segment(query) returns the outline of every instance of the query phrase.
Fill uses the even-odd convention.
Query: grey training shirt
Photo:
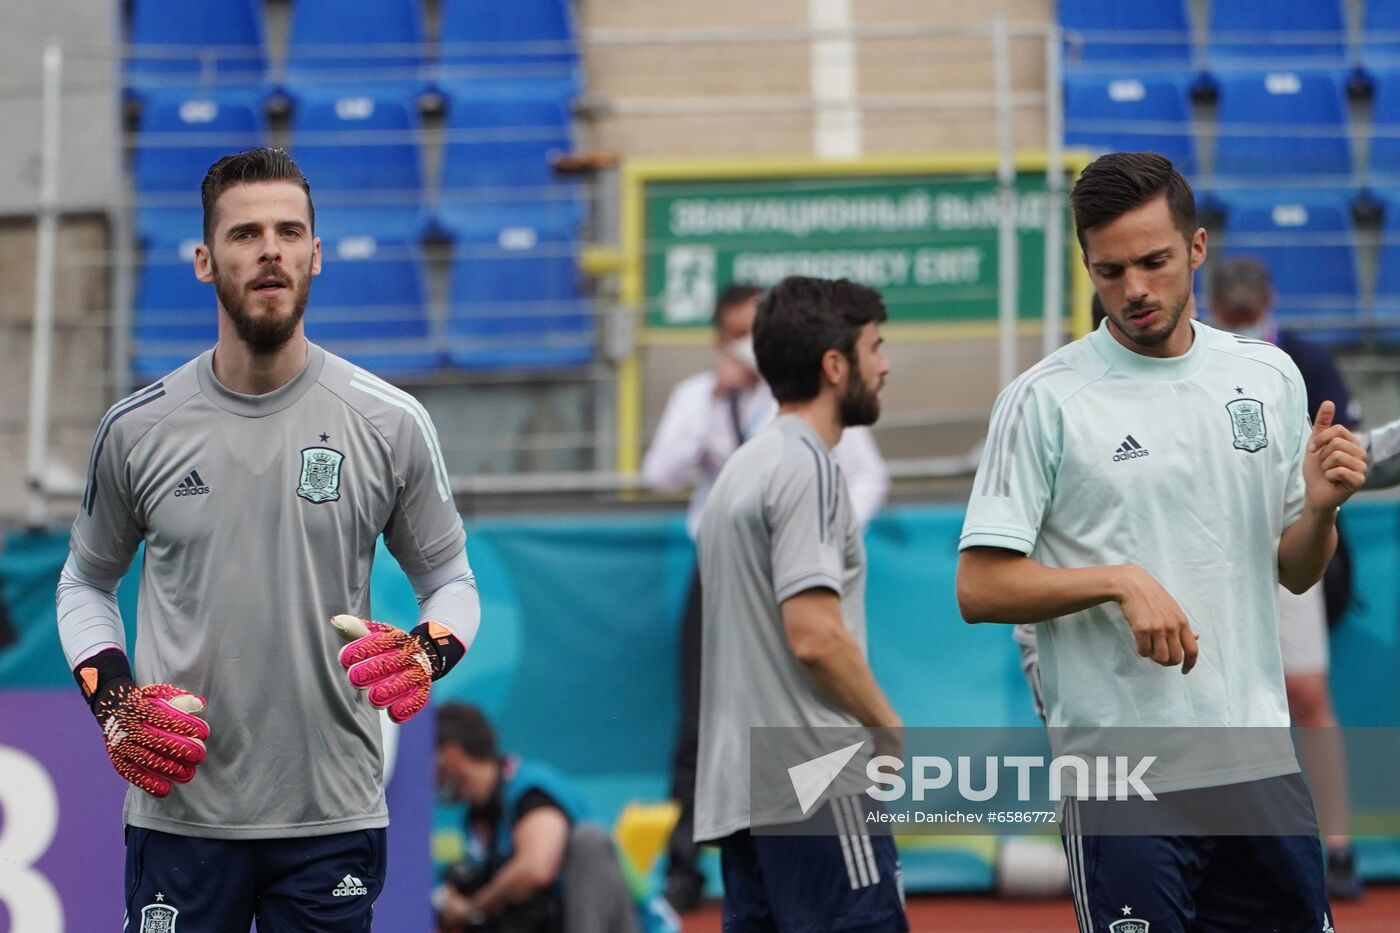
[[[213,349],[111,408],[97,429],[83,502],[71,538],[72,559],[85,577],[118,578],[145,542],[133,672],[140,683],[168,682],[207,698],[208,756],[192,781],[159,800],[131,787],[123,816],[128,824],[181,835],[234,839],[320,835],[388,825],[381,775],[380,715],[349,681],[337,658],[345,642],[328,621],[339,612],[369,617],[371,563],[379,534],[408,575],[425,575],[462,556],[465,541],[433,425],[424,409],[408,394],[310,343],[307,362],[295,379],[269,394],[248,397],[228,390],[213,376]]]
[[[844,624],[864,654],[866,647],[864,596],[866,569],[865,551],[843,475],[816,431],[798,416],[784,415],[734,453],[721,471],[703,511],[697,540],[703,599],[703,637],[695,828],[696,841],[719,839],[741,829],[792,818],[791,788],[750,788],[750,727],[795,727],[784,739],[809,759],[837,749],[830,727],[860,728],[855,719],[831,703],[802,668],[788,645],[781,613],[782,601],[814,588],[830,589],[840,597]],[[851,742],[866,738],[864,731],[855,731]]]

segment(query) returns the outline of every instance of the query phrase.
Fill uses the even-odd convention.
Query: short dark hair
[[[1166,157],[1152,152],[1119,152],[1101,156],[1086,167],[1075,184],[1070,197],[1077,234],[1081,247],[1085,246],[1085,232],[1115,219],[1160,197],[1165,197],[1173,223],[1189,243],[1198,227],[1195,196],[1189,184]]]
[[[215,208],[218,200],[225,191],[237,185],[264,182],[289,182],[299,185],[306,194],[312,233],[315,228],[315,213],[308,182],[298,166],[283,148],[252,148],[219,158],[209,169],[201,185],[201,197],[203,209],[203,236],[206,244],[211,240],[215,222]]]
[[[731,283],[722,290],[717,299],[712,317],[712,324],[716,327],[720,326],[723,316],[726,312],[763,294],[764,289],[757,285],[749,283]]]
[[[855,365],[855,344],[860,331],[866,324],[884,322],[888,316],[883,300],[875,289],[843,279],[834,280],[792,275],[775,285],[760,302],[754,328],[754,349],[760,372],[778,402],[798,402],[813,399],[820,390],[821,361],[827,350],[839,350]]]
[[[1224,307],[1254,311],[1267,307],[1272,296],[1272,282],[1268,268],[1258,259],[1248,256],[1239,256],[1217,262],[1210,276],[1210,297],[1212,306]]]
[[[500,757],[495,734],[483,712],[476,706],[450,701],[437,707],[436,720],[437,732],[436,743],[439,747],[446,744],[456,745],[470,757],[480,760],[495,760]]]

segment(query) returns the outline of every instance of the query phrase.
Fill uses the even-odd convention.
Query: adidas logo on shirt
[[[360,879],[347,874],[332,892],[332,897],[343,897],[367,895],[368,890]]]
[[[185,496],[205,495],[211,492],[211,488],[204,483],[197,470],[191,470],[189,474],[178,484],[174,492],[175,497]]]
[[[1131,435],[1127,435],[1124,441],[1114,453],[1113,462],[1119,462],[1149,456],[1149,450],[1141,446]]]

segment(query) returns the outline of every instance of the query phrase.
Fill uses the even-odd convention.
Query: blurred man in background
[[[602,829],[583,821],[585,808],[579,793],[569,780],[550,767],[500,752],[493,728],[479,708],[448,702],[437,709],[436,777],[443,795],[467,804],[465,822],[469,845],[468,859],[450,868],[434,896],[439,930],[490,933],[635,933],[638,927],[634,904],[610,838]]]
[[[1334,622],[1344,609],[1350,589],[1351,562],[1340,524],[1338,550],[1321,582],[1299,595],[1279,586],[1279,627],[1287,697],[1293,725],[1317,728],[1299,745],[1318,800],[1320,822],[1327,843],[1329,896],[1351,901],[1361,896],[1362,888],[1348,831],[1349,813],[1346,758],[1332,702],[1329,680],[1329,619]],[[1210,283],[1210,311],[1213,322],[1221,329],[1277,345],[1296,363],[1304,381],[1310,414],[1326,399],[1336,404],[1336,422],[1355,430],[1361,416],[1328,349],[1280,326],[1272,314],[1274,294],[1268,269],[1255,258],[1241,257],[1223,260],[1216,264]]]
[[[693,540],[708,493],[724,464],[736,449],[775,418],[778,404],[757,370],[752,340],[756,308],[764,290],[754,285],[735,283],[722,290],[713,317],[716,345],[715,367],[685,379],[673,389],[641,468],[644,481],[652,488],[671,492],[693,485],[686,526]],[[698,904],[706,882],[698,867],[698,850],[692,838],[698,717],[701,591],[698,570],[692,580],[680,627],[680,719],[672,766],[671,795],[680,805],[680,815],[668,845],[667,896],[676,910],[689,910]],[[888,471],[868,427],[858,426],[847,429],[832,454],[845,474],[857,522],[863,529],[884,503],[889,487]]]
[[[830,752],[831,733],[891,735],[902,723],[872,674],[867,658],[865,607],[866,555],[851,496],[832,451],[848,427],[873,424],[880,414],[880,393],[889,372],[878,328],[888,314],[878,293],[856,283],[794,276],[781,281],[761,301],[753,334],[758,365],[780,406],[778,418],[731,457],[720,473],[702,515],[697,541],[704,598],[695,839],[720,846],[726,930],[854,930],[897,933],[908,929],[893,839],[868,832],[863,789],[837,779],[823,807],[812,810],[801,836],[762,834],[765,825],[800,819],[760,798],[774,789],[751,785],[750,729],[781,726],[796,760],[809,760]]]

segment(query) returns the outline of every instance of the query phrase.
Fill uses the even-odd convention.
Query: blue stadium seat
[[[1209,54],[1212,67],[1238,62],[1253,67],[1266,66],[1268,62],[1280,62],[1286,67],[1309,65],[1341,66],[1345,63],[1347,35],[1342,0],[1299,0],[1295,2],[1271,3],[1258,0],[1212,0],[1209,30]]]
[[[1308,333],[1328,342],[1354,340],[1361,295],[1356,264],[1355,235],[1349,192],[1297,191],[1278,194],[1260,192],[1234,193],[1219,196],[1225,212],[1224,256],[1255,256],[1269,268],[1276,293],[1275,313],[1282,323],[1311,321]]]
[[[188,252],[202,240],[203,212],[196,192],[193,206],[157,206],[142,208],[137,214],[137,238],[141,244],[148,246],[176,247]]]
[[[306,316],[307,337],[373,372],[391,376],[416,375],[434,370],[442,360],[431,328],[421,248],[417,240],[387,238],[381,233],[323,237],[323,273],[313,280]],[[217,301],[213,288],[196,280],[192,267],[193,249],[198,241],[197,227],[194,237],[147,246],[140,268],[134,306],[134,369],[139,377],[152,380],[175,368],[215,342],[217,335]]]
[[[423,47],[424,34],[419,0],[377,0],[371,3],[355,3],[352,10],[341,0],[295,0],[289,34],[286,68],[288,82],[293,85],[309,82],[393,83],[420,90],[425,86]]]
[[[578,55],[570,0],[515,0],[503,3],[498,0],[442,0],[439,72],[444,80],[508,78],[512,79],[555,80],[567,95],[578,91]]]
[[[576,240],[566,231],[520,224],[488,231],[477,224],[457,232],[451,267],[447,324],[448,358],[453,365],[471,370],[556,369],[587,365],[594,357],[593,316],[590,301],[581,293]]]
[[[584,214],[583,189],[575,180],[557,178],[552,168],[552,159],[573,149],[571,119],[566,99],[556,93],[537,95],[538,88],[523,89],[515,82],[445,84],[447,111],[441,182],[443,226],[459,230],[471,223],[472,214],[484,217],[479,226],[492,236],[499,225],[495,214],[528,212],[527,222],[534,223],[539,210],[549,209],[557,220],[548,225],[577,226]]]
[[[1384,187],[1400,185],[1400,69],[1372,69],[1369,74],[1373,83],[1372,124],[1369,171],[1372,178],[1378,180]]]
[[[198,240],[197,228],[195,238],[147,246],[138,271],[133,312],[133,374],[141,380],[152,381],[173,370],[215,343],[217,336],[217,300],[212,286],[199,282],[193,272],[193,249]]]
[[[1400,5],[1390,0],[1371,0],[1365,3],[1362,27],[1362,46],[1364,60],[1369,67],[1400,66]]]
[[[143,96],[134,144],[133,175],[143,207],[163,205],[199,205],[199,188],[210,166],[222,156],[254,146],[267,145],[269,128],[265,110],[266,93],[258,89],[205,88],[196,90],[153,89]]]
[[[361,86],[315,87],[302,86],[293,98],[290,149],[311,185],[317,212],[317,231],[324,236],[378,230],[380,235],[418,238],[426,225],[421,203],[423,178],[419,112],[412,96],[384,93],[378,88]]]
[[[1064,30],[1066,65],[1071,69],[1101,65],[1120,67],[1129,64],[1136,68],[1188,66],[1192,61],[1191,28],[1185,0],[1139,0],[1135,2],[1120,0],[1061,0],[1058,4],[1059,21]]]
[[[322,274],[314,279],[305,319],[308,338],[376,374],[399,377],[434,371],[441,359],[429,316],[426,278],[420,242],[413,239],[390,239],[378,230],[363,233],[322,236],[323,261]]]
[[[266,66],[261,0],[133,0],[126,72],[128,86],[138,92],[158,86],[235,83],[246,84],[261,82]]]
[[[1065,145],[1100,151],[1156,151],[1170,158],[1183,174],[1194,174],[1197,169],[1195,138],[1192,129],[1189,89],[1186,80],[1171,76],[1125,76],[1114,74],[1070,74],[1065,79]]]
[[[1219,98],[1215,173],[1222,176],[1283,177],[1314,176],[1302,183],[1319,183],[1317,176],[1333,176],[1337,184],[1349,183],[1352,170],[1352,154],[1343,75],[1329,71],[1263,71],[1259,72],[1228,72],[1217,75]]]

